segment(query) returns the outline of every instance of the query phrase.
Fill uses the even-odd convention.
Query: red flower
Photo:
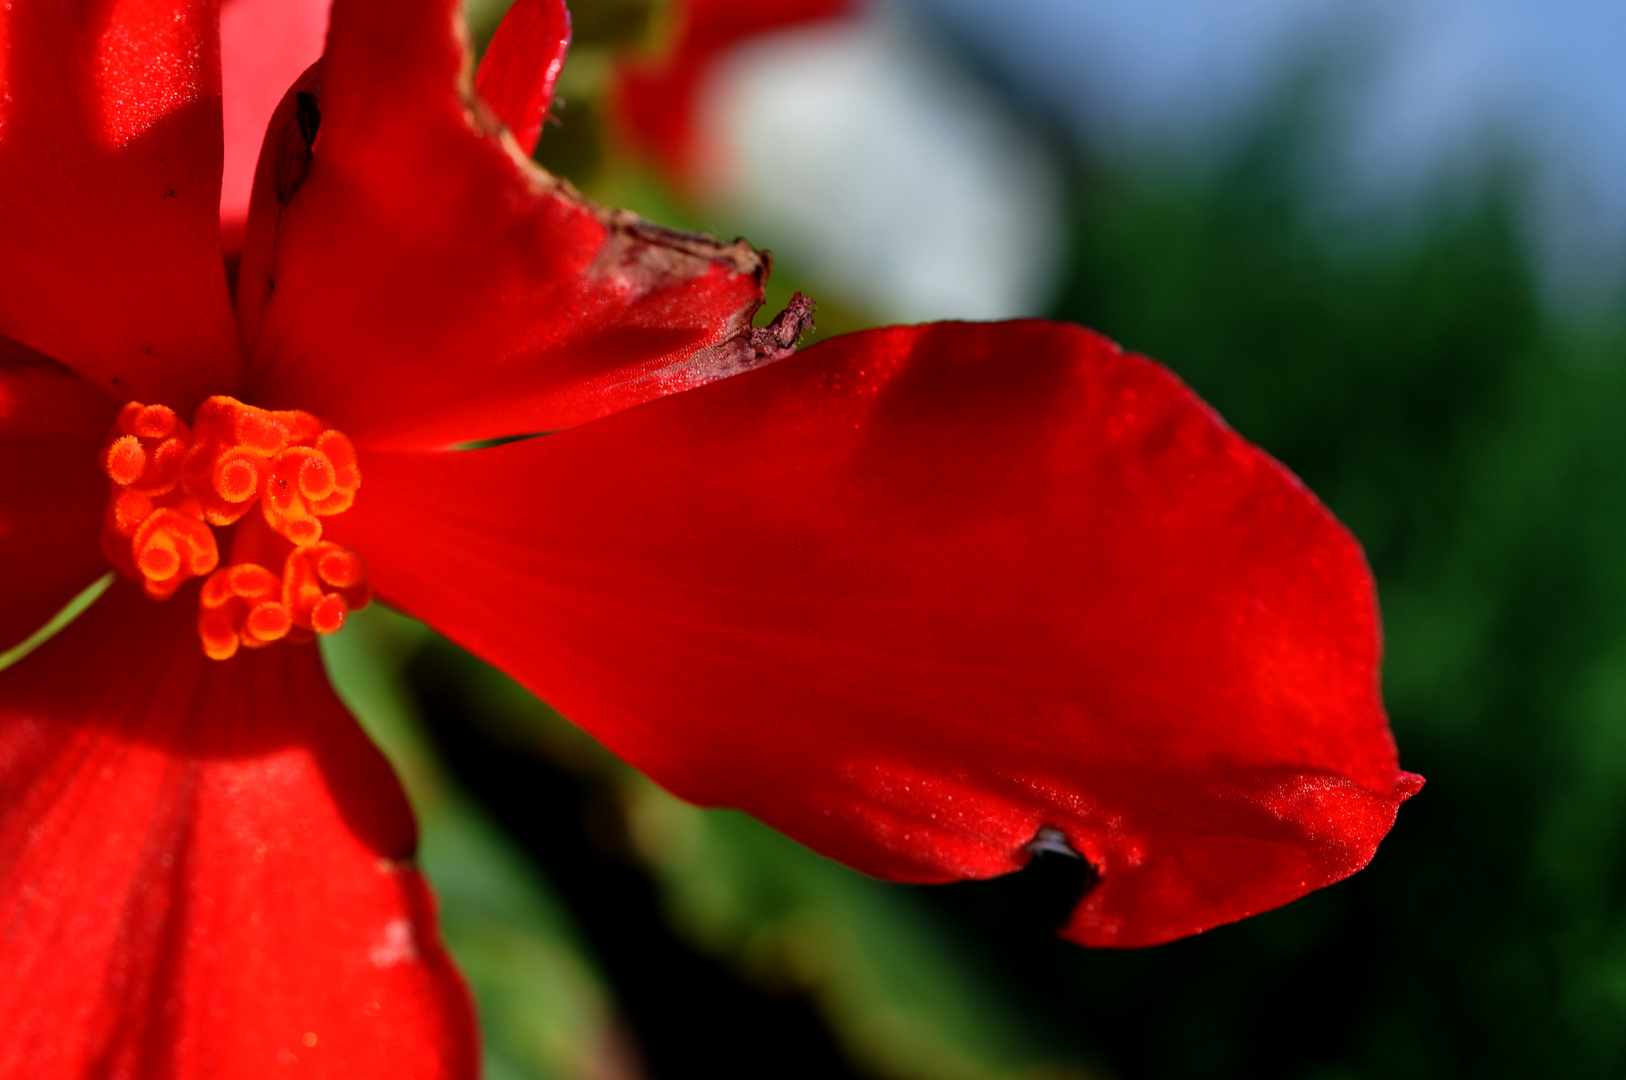
[[[363,594],[357,552],[378,594],[507,670],[675,792],[701,803],[740,806],[850,866],[903,881],[943,881],[1015,870],[1042,829],[1061,834],[1100,874],[1065,933],[1086,944],[1149,945],[1281,904],[1363,867],[1418,779],[1400,771],[1377,695],[1373,589],[1357,545],[1285,470],[1235,435],[1166,371],[1078,328],[1040,322],[895,328],[837,339],[788,358],[798,319],[751,330],[767,267],[758,253],[598,209],[526,162],[566,38],[557,0],[524,0],[497,34],[471,94],[456,0],[337,0],[322,65],[302,76],[273,116],[259,164],[234,300],[219,256],[220,105],[214,8],[181,0],[17,1],[0,11],[0,641],[18,641],[106,567],[103,542],[124,575],[87,613],[0,677],[0,1076],[261,1076],[276,1063],[342,1076],[473,1076],[478,1054],[467,996],[437,940],[408,808],[388,768],[329,690],[316,650],[279,641],[331,629]],[[458,445],[541,431],[555,434],[472,451]]]
[[[623,139],[651,155],[669,181],[684,184],[692,182],[695,159],[702,152],[695,128],[696,100],[713,61],[730,48],[764,33],[850,14],[858,10],[861,0],[676,0],[672,5],[674,27],[669,48],[662,55],[633,59],[618,66],[612,93],[612,115]]]

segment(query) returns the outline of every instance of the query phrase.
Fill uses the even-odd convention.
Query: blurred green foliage
[[[1082,1034],[1129,1076],[1614,1076],[1626,1073],[1626,459],[1626,325],[1616,312],[1566,316],[1544,309],[1503,190],[1494,187],[1437,205],[1409,230],[1330,225],[1310,213],[1298,163],[1305,133],[1290,126],[1265,131],[1212,173],[1198,177],[1096,171],[1080,186],[1071,278],[1058,311],[1170,364],[1241,431],[1289,464],[1362,539],[1377,575],[1387,637],[1385,690],[1404,764],[1430,778],[1364,874],[1284,911],[1163,950],[1128,956],[1075,955],[1050,967],[1072,1006],[1109,1010]]]
[[[965,955],[967,950],[929,909],[901,890],[889,889],[808,851],[746,815],[729,811],[705,811],[683,804],[642,778],[628,784],[630,818],[639,849],[666,891],[672,919],[708,951],[730,959],[752,981],[810,992],[851,1056],[866,1073],[901,1080],[991,1080],[996,1077],[1063,1076],[1063,1067],[1045,1061],[1028,1023],[1012,1008],[999,973]]]
[[[376,605],[351,615],[343,634],[322,639],[324,660],[341,696],[389,758],[412,801],[421,829],[419,861],[439,900],[442,931],[474,993],[481,1019],[487,1080],[613,1080],[634,1074],[624,1067],[627,1052],[608,989],[582,948],[573,922],[540,875],[447,776],[423,738],[415,707],[399,678],[400,665],[430,633],[419,624]]]

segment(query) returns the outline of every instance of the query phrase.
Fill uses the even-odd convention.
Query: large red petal
[[[404,798],[386,763],[334,697],[314,648],[274,647],[217,664],[202,657],[188,604],[154,605],[122,582],[75,623],[0,678],[0,971],[0,1077],[260,1078],[297,1066],[298,1075],[398,1080],[476,1076],[476,1030],[466,992],[437,938],[431,896],[411,862],[416,832]]]
[[[663,231],[627,215],[603,211],[529,163],[469,86],[458,0],[338,0],[319,84],[308,82],[278,109],[259,169],[237,301],[258,404],[296,406],[318,413],[362,443],[426,446],[560,428],[735,372],[767,358],[751,345],[749,318],[760,302],[766,261],[746,245]]]
[[[100,547],[103,508],[108,496],[108,481],[99,464],[99,451],[118,409],[118,402],[66,369],[5,338],[0,338],[0,652],[29,636],[107,568]]]
[[[1038,830],[1057,827],[1100,873],[1067,932],[1085,943],[1130,946],[1164,941],[1280,904],[1365,866],[1415,780],[1400,772],[1377,690],[1378,636],[1372,582],[1354,540],[1287,471],[1231,431],[1167,371],[1076,327],[1031,322],[898,328],[839,338],[758,372],[547,437],[465,453],[369,453],[356,509],[331,521],[331,533],[364,553],[379,592],[516,676],[656,779],[692,801],[742,807],[823,852],[870,873],[919,882],[992,875],[1018,868]]]
[[[208,392],[230,392],[237,384],[237,351],[218,239],[221,156],[220,88],[214,4],[181,0],[96,0],[68,5],[51,0],[16,0],[0,7],[0,42],[7,45],[0,102],[0,332],[56,359],[126,400],[160,401],[187,413]]]
[[[673,20],[677,27],[670,47],[660,57],[634,59],[620,65],[612,92],[612,113],[623,138],[652,156],[671,182],[682,185],[690,180],[698,148],[695,127],[695,101],[714,60],[724,51],[752,37],[799,24],[848,15],[859,6],[858,0],[677,0]]]
[[[296,78],[322,54],[330,0],[223,0],[220,10],[222,109],[224,124],[224,164],[220,204],[223,245],[234,250],[240,248],[246,224],[254,173],[268,124],[274,110]]]
[[[482,59],[474,81],[477,92],[510,130],[521,150],[528,155],[535,151],[570,41],[571,31],[569,15],[564,0],[517,0],[503,17]]]

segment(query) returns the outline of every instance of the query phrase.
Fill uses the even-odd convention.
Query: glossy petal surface
[[[766,262],[747,246],[665,231],[594,206],[524,160],[468,84],[459,5],[451,0],[338,0],[319,86],[308,85],[303,117],[292,99],[274,117],[258,178],[238,295],[256,402],[316,411],[360,443],[429,446],[561,428],[747,368],[760,359],[749,344],[749,317],[760,302]],[[312,145],[305,140],[319,112],[319,130]]]
[[[0,42],[6,46],[0,98],[0,332],[65,364],[124,399],[161,400],[187,413],[207,392],[230,392],[237,383],[237,350],[220,256],[218,214],[222,152],[217,40],[213,5],[172,0],[99,0],[68,5],[50,0],[17,0],[0,8]]]
[[[220,10],[222,105],[224,124],[224,158],[220,210],[224,246],[234,249],[240,248],[246,224],[254,173],[269,121],[277,105],[298,76],[322,54],[330,0],[223,0]]]
[[[479,64],[475,84],[477,92],[510,130],[521,150],[528,155],[535,151],[570,41],[570,19],[564,0],[517,0],[504,16]]]
[[[694,801],[742,807],[816,849],[870,873],[917,882],[988,876],[1018,868],[1041,827],[1059,828],[1100,872],[1067,932],[1087,944],[1140,945],[1171,939],[1283,903],[1363,867],[1415,780],[1400,772],[1377,692],[1378,639],[1371,581],[1356,543],[1287,471],[1227,428],[1167,371],[1073,326],[1019,323],[898,328],[838,338],[766,369],[552,436],[469,453],[370,453],[363,462],[369,488],[352,513],[334,519],[334,537],[366,553],[378,592],[510,672],[672,790]]]
[[[0,1077],[258,1078],[286,1073],[322,1077],[476,1077],[475,1024],[465,991],[436,938],[431,897],[410,859],[416,841],[412,819],[394,776],[330,691],[315,648],[270,648],[221,664],[204,659],[197,642],[192,604],[153,604],[122,582],[63,633],[0,676],[0,791],[0,970]]]
[[[653,157],[673,183],[688,182],[696,153],[695,102],[712,62],[725,50],[755,36],[796,25],[846,15],[859,7],[857,0],[677,0],[672,20],[676,28],[670,46],[655,58],[627,63],[617,72],[613,110],[624,137]]]
[[[108,395],[66,369],[9,340],[0,337],[0,653],[29,636],[107,568],[98,542],[109,483],[99,464],[99,452],[119,406]]]

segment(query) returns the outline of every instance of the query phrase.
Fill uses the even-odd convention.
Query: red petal
[[[725,50],[751,37],[803,23],[833,18],[852,13],[859,4],[854,0],[678,0],[674,19],[678,29],[669,52],[655,60],[634,61],[620,66],[612,92],[612,112],[625,138],[655,159],[670,182],[687,183],[697,154],[694,110],[697,97],[712,62]]]
[[[62,362],[125,400],[161,401],[186,413],[209,392],[231,392],[237,377],[236,342],[219,248],[220,104],[213,5],[172,0],[117,0],[93,5],[17,0],[0,7],[0,41],[9,43],[0,108],[0,332]]]
[[[29,636],[107,568],[100,546],[103,507],[108,497],[108,481],[99,464],[101,445],[116,416],[119,404],[84,379],[7,339],[0,338],[0,519],[0,652]]]
[[[466,453],[368,453],[365,488],[352,513],[330,519],[332,537],[362,552],[379,593],[510,672],[664,785],[692,801],[742,807],[822,852],[870,873],[916,882],[987,876],[1018,868],[1041,827],[1059,828],[1100,873],[1067,933],[1089,944],[1144,946],[1276,906],[1365,866],[1415,779],[1400,772],[1377,690],[1378,635],[1371,578],[1354,540],[1288,472],[1230,430],[1167,371],[1076,327],[1030,322],[898,328],[839,338],[758,372],[552,436]]]
[[[474,1022],[466,992],[437,938],[431,896],[410,860],[416,837],[409,809],[388,766],[333,696],[315,649],[281,645],[219,663],[204,659],[195,634],[195,609],[181,602],[154,605],[122,582],[73,625],[0,677],[0,903],[8,915],[0,924],[0,1076],[258,1078],[298,1064],[300,1075],[358,1078],[473,1077],[477,1072]]]
[[[563,0],[518,0],[503,17],[480,64],[475,82],[477,92],[511,131],[521,150],[528,156],[536,149],[571,38],[570,16]]]
[[[223,0],[220,11],[224,164],[220,209],[223,244],[233,250],[240,248],[245,229],[254,172],[269,121],[278,103],[298,76],[322,54],[330,0]]]
[[[278,109],[260,166],[238,297],[258,403],[313,410],[363,444],[430,445],[556,429],[741,370],[763,359],[750,347],[749,318],[760,301],[766,261],[742,242],[725,246],[704,237],[667,232],[587,203],[521,157],[468,85],[457,0],[338,0],[320,85],[306,88],[305,124],[311,128],[319,95],[320,126],[311,157],[293,98]]]

